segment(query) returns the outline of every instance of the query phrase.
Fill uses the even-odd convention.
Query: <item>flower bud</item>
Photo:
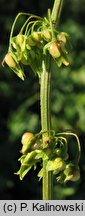
[[[66,177],[64,181],[64,182],[71,181],[75,181],[79,180],[80,176],[79,167],[74,164],[70,163],[68,164],[67,164],[65,169],[64,172],[64,173]]]
[[[11,44],[14,49],[14,52],[16,49],[16,54],[18,59],[20,59],[20,57],[21,53],[25,50],[26,40],[26,36],[21,34],[19,34],[16,36],[11,38]]]
[[[77,171],[76,170],[73,174],[66,176],[66,177],[64,181],[65,182],[69,181],[73,181],[74,182],[79,180],[80,178],[80,173]]]
[[[47,41],[51,40],[51,36],[50,32],[46,29],[47,30],[43,30],[42,33],[42,37]]]
[[[39,32],[33,32],[31,35],[32,39],[36,42],[40,42],[41,38],[41,33]]]
[[[58,40],[63,42],[65,44],[67,41],[65,34],[62,32],[58,34],[57,37]]]
[[[49,160],[47,164],[47,167],[46,167],[48,171],[51,171],[52,170],[56,172],[56,174],[63,170],[65,167],[65,162],[61,159],[63,158],[58,157],[54,160]]]
[[[24,41],[24,35],[20,34],[19,33],[16,37],[16,42],[20,47]]]
[[[80,172],[79,171],[75,171],[72,176],[71,178],[71,182],[72,180],[74,182],[79,180],[80,178]]]
[[[27,48],[23,53],[22,51],[22,55],[21,60],[22,64],[27,65],[31,64],[29,62],[29,58]]]
[[[72,163],[68,163],[70,164],[67,164],[65,170],[64,169],[64,174],[67,176],[72,174],[73,172],[74,165]]]
[[[18,47],[17,46],[17,50],[18,48],[22,51],[21,52],[25,51],[26,40],[26,36],[22,35],[23,34],[18,34],[16,37],[16,43]]]
[[[23,71],[18,62],[17,63],[13,57],[12,57],[10,53],[7,53],[2,63],[3,66],[5,62],[14,72],[14,73],[18,74],[17,75],[20,79],[24,80],[25,76],[24,72]]]
[[[5,62],[10,68],[11,68],[15,69],[17,66],[17,64],[13,58],[10,53],[7,53],[2,63],[3,66]]]
[[[34,134],[30,132],[25,132],[22,136],[22,137],[21,141],[22,145],[26,145],[30,140],[31,142],[31,140],[34,136]]]
[[[32,35],[31,35],[27,38],[26,45],[28,44],[30,46],[35,46],[36,45],[36,41],[33,40]]]
[[[33,133],[29,132],[25,132],[22,136],[21,142],[22,144],[23,145],[21,151],[23,155],[29,148],[30,150],[30,144],[32,140],[34,137]]]
[[[57,58],[60,57],[61,54],[59,48],[59,44],[56,42],[52,42],[49,47],[48,49],[50,54],[53,58]]]

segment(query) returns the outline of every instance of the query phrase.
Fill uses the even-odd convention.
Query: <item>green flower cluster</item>
[[[23,134],[21,142],[22,142],[22,147],[21,151],[22,155],[19,160],[21,162],[21,166],[19,171],[15,174],[19,174],[21,181],[24,177],[33,166],[35,170],[37,166],[37,162],[41,164],[41,169],[38,174],[38,177],[41,179],[43,176],[42,160],[46,160],[47,165],[46,168],[48,172],[53,170],[53,174],[56,175],[57,182],[60,183],[65,183],[70,180],[71,181],[77,181],[80,177],[80,173],[78,165],[79,160],[80,156],[80,145],[79,140],[76,134],[69,132],[56,134],[54,131],[50,131],[50,135],[43,145],[42,140],[42,136],[44,132],[40,132],[40,133],[35,135],[29,132],[27,132]],[[71,161],[68,153],[69,151],[69,147],[68,140],[66,136],[73,136],[76,138],[77,144],[77,153],[75,159],[72,161]]]
[[[36,16],[28,14],[21,13],[17,15],[13,24],[10,36],[9,48],[8,52],[5,57],[2,64],[6,63],[23,81],[25,77],[23,65],[29,65],[35,74],[38,74],[40,78],[42,67],[42,63],[43,55],[50,55],[55,61],[58,67],[60,67],[63,63],[63,65],[68,66],[69,62],[67,58],[68,54],[69,41],[68,40],[68,34],[64,32],[59,32],[56,30],[56,26],[52,23],[51,19],[51,15],[47,20],[47,18],[43,18]],[[21,28],[19,32],[15,37],[14,35],[14,31],[16,24],[17,21],[20,16],[21,19],[21,16],[27,16],[26,20]]]

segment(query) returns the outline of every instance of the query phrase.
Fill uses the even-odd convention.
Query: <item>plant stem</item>
[[[48,54],[48,56],[43,54],[42,65],[42,70],[40,84],[40,94],[41,112],[41,123],[42,131],[46,131],[42,136],[43,142],[43,146],[47,145],[46,144],[46,142],[49,138],[50,128],[51,120],[50,103],[50,90],[51,74],[49,68],[50,70],[50,58]],[[47,159],[43,159],[43,200],[51,200],[52,198],[53,187],[53,183],[52,176],[53,176],[52,172],[48,172],[46,169],[47,163]],[[61,7],[62,3],[63,0],[55,0],[54,3],[54,4],[51,17],[52,21],[54,22],[58,21],[60,14]]]
[[[61,10],[63,2],[63,0],[55,0],[54,3],[51,16],[52,21],[56,23],[57,24],[59,20]]]
[[[42,67],[41,82],[41,118],[42,130],[49,131],[50,129],[50,77],[51,75],[49,70],[50,66],[50,64],[49,66],[50,62],[48,62],[48,57],[46,56],[44,56],[42,62]],[[47,136],[48,133],[45,133],[44,136]]]
[[[42,62],[42,68],[41,81],[40,85],[41,84],[40,94],[41,110],[41,119],[42,131],[46,131],[46,133],[43,133],[42,140],[43,138],[43,144],[45,147],[45,141],[47,141],[49,136],[50,126],[51,119],[50,110],[50,86],[51,74],[49,70],[50,64],[49,60],[47,56],[44,56]],[[48,200],[52,199],[52,173],[47,171],[46,169],[47,161],[48,160],[43,160],[43,200]]]

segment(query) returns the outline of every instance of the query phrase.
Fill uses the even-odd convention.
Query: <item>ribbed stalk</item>
[[[55,0],[54,3],[51,16],[52,21],[56,23],[57,25],[59,21],[59,20],[62,7],[63,1],[64,0]]]
[[[41,121],[42,131],[46,131],[47,132],[43,133],[42,140],[43,138],[43,145],[45,145],[45,141],[47,141],[49,136],[50,126],[51,119],[50,110],[50,88],[51,74],[49,69],[50,67],[50,63],[47,58],[47,56],[43,58],[42,63],[42,70],[40,86],[40,94],[41,110]],[[48,200],[52,199],[52,173],[47,171],[46,169],[47,161],[48,160],[43,160],[43,200]]]
[[[43,55],[42,64],[42,68],[40,84],[40,94],[41,112],[41,127],[43,132],[46,131],[42,136],[43,142],[43,146],[44,146],[46,141],[48,140],[50,131],[51,115],[50,110],[51,106],[50,99],[51,98],[50,93],[50,85],[51,79],[50,66],[50,62],[49,55]],[[48,172],[46,169],[47,164],[47,160],[45,159],[43,159],[43,200],[50,200],[52,199],[53,185],[52,172]],[[55,0],[54,3],[52,12],[51,17],[52,22],[54,23],[58,23],[59,18],[63,0]]]

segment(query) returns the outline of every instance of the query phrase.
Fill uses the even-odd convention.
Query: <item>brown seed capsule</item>
[[[53,58],[57,58],[60,57],[61,54],[59,48],[59,44],[57,42],[53,42],[49,45],[51,46],[48,48],[50,54]]]
[[[3,66],[5,62],[9,67],[14,68],[18,67],[17,66],[17,64],[13,58],[10,53],[7,53],[2,63]]]

